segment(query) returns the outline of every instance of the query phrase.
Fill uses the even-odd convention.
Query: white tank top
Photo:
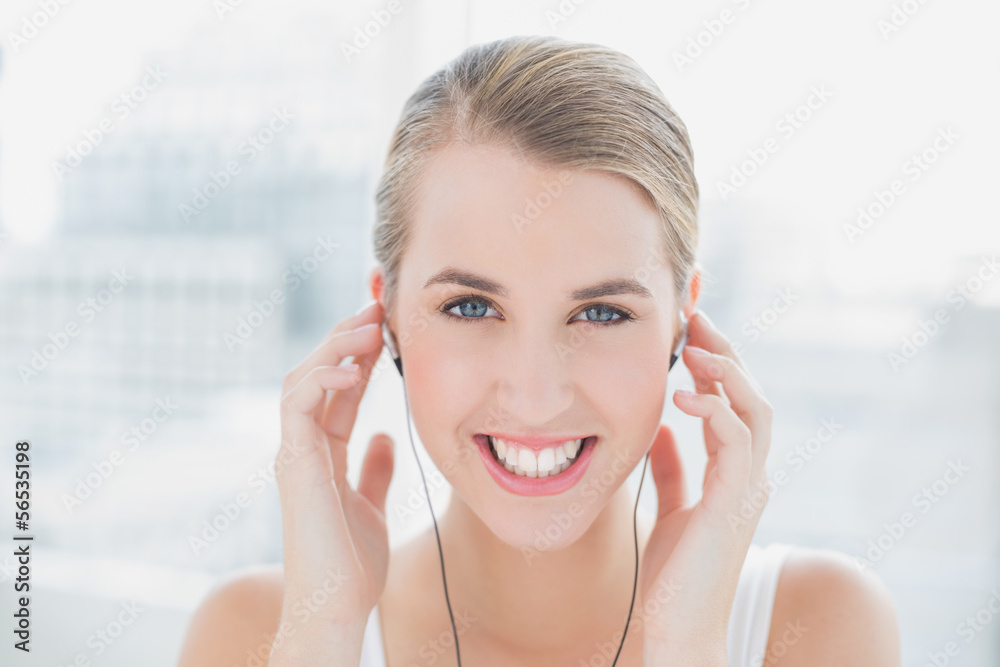
[[[781,568],[793,545],[773,543],[764,548],[751,543],[738,581],[727,630],[727,653],[730,667],[761,667],[766,653],[774,597]],[[386,667],[385,657],[377,604],[370,614],[364,636],[360,667]]]

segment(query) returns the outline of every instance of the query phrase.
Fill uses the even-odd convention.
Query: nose
[[[567,364],[558,353],[558,341],[542,332],[528,336],[512,336],[506,349],[500,358],[502,366],[497,391],[497,399],[500,407],[515,423],[526,426],[539,427],[552,422],[572,405],[575,394]]]

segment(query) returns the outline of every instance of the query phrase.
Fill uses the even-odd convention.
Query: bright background
[[[349,60],[341,50],[386,2],[244,1],[221,14],[213,0],[146,1],[100,0],[67,4],[25,41],[15,38],[41,9],[37,1],[6,0],[0,13],[0,381],[1,498],[12,499],[13,442],[33,441],[34,639],[30,660],[2,646],[2,664],[65,665],[82,653],[99,665],[172,665],[192,609],[218,577],[244,565],[282,559],[276,485],[255,483],[277,451],[280,380],[334,324],[366,302],[374,187],[401,104],[419,82],[469,45],[514,34],[543,33],[605,44],[628,53],[654,77],[691,131],[701,192],[702,262],[708,274],[701,305],[735,342],[777,411],[769,469],[783,481],[765,511],[755,541],[830,547],[869,561],[891,590],[901,619],[904,665],[920,665],[951,640],[961,648],[951,665],[996,665],[1000,659],[1000,621],[986,606],[1000,584],[1000,418],[1000,281],[985,268],[1000,248],[996,207],[1000,4],[978,1],[715,2],[402,0],[401,11]],[[406,436],[400,382],[393,371],[372,380],[351,442],[352,479],[370,434],[385,429],[397,438],[397,469],[388,500],[391,542],[398,544],[431,524],[425,507],[410,517],[402,508],[424,495]],[[64,503],[121,443],[121,433],[144,424],[154,430],[75,508]],[[704,470],[700,424],[669,405],[663,418],[680,433],[693,489]],[[196,552],[188,541],[242,492],[253,501],[208,548]],[[231,159],[242,169],[200,214],[185,222],[178,211]],[[88,639],[131,600],[144,609],[136,622],[99,657]],[[224,338],[275,288],[288,295],[244,344],[229,348]],[[38,375],[25,378],[17,371],[71,322],[81,329]],[[897,178],[906,188],[867,229],[850,240],[845,230]],[[123,269],[135,278],[90,322],[76,310]],[[239,149],[248,134],[263,131],[277,108],[295,116],[252,161]],[[724,196],[719,187],[771,136],[779,148],[735,191]],[[53,171],[107,117],[115,126],[68,174]],[[0,555],[0,610],[12,612],[13,558]],[[984,628],[967,643],[956,626],[977,612]],[[148,421],[158,399],[178,406],[163,424]],[[918,522],[897,538],[886,529],[909,510]],[[907,162],[926,151],[934,162],[913,181]],[[149,68],[167,73],[156,87],[132,93]],[[325,262],[311,262],[320,237],[338,246]],[[927,337],[920,327],[941,308],[948,321]],[[893,367],[905,339],[919,344],[915,356]],[[969,468],[953,486],[942,481],[952,462]],[[926,513],[913,501],[923,488],[937,489]],[[818,88],[831,95],[814,110],[800,108]],[[825,420],[841,425],[832,439],[814,441]],[[940,130],[957,137],[940,154],[931,149]],[[293,290],[281,277],[300,266],[306,277]],[[895,13],[907,19],[888,35],[879,26]],[[791,137],[778,123],[798,111],[800,122]],[[116,114],[122,94],[137,100],[126,118]],[[675,56],[701,40],[691,62],[679,66]],[[434,507],[442,513],[449,492],[431,488]],[[779,315],[772,305],[783,292],[793,304]],[[649,478],[641,502],[653,509]]]

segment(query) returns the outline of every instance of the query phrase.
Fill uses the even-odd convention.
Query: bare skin
[[[759,514],[742,533],[731,532],[718,517],[762,473],[770,438],[770,409],[745,366],[719,331],[696,310],[700,276],[693,275],[684,300],[676,301],[669,264],[659,263],[643,279],[649,294],[618,293],[575,301],[565,295],[608,278],[633,278],[659,243],[656,212],[626,181],[599,172],[578,172],[526,228],[513,228],[510,214],[524,209],[560,172],[519,161],[503,148],[453,145],[431,163],[421,187],[389,325],[401,343],[411,414],[426,448],[453,488],[452,501],[439,521],[453,611],[460,626],[463,663],[481,665],[576,665],[621,632],[630,601],[634,565],[631,494],[624,481],[648,448],[659,505],[657,516],[643,516],[639,535],[641,582],[637,607],[667,575],[683,583],[681,595],[629,633],[618,666],[663,664],[659,656],[680,655],[690,664],[724,665],[726,624],[736,580]],[[396,550],[382,570],[385,497],[395,455],[386,436],[372,438],[357,494],[343,486],[343,458],[358,399],[319,411],[303,397],[303,383],[351,354],[366,373],[381,351],[381,337],[368,326],[386,317],[383,273],[376,268],[369,283],[376,304],[340,326],[286,381],[286,397],[335,437],[331,449],[338,493],[307,514],[343,506],[347,521],[318,540],[304,540],[307,501],[294,495],[302,483],[286,483],[282,490],[287,572],[275,567],[241,575],[216,589],[193,618],[180,663],[183,667],[247,663],[247,651],[275,632],[292,605],[323,572],[322,564],[350,554],[372,554],[356,566],[350,589],[320,616],[337,632],[302,632],[282,647],[280,665],[334,663],[338,640],[355,653],[367,611],[378,602],[388,665],[455,664],[454,649],[438,649],[431,641],[451,635],[433,530]],[[783,665],[899,665],[898,630],[891,601],[880,581],[834,552],[799,549],[787,561],[777,589],[768,647]],[[592,483],[609,470],[614,475],[543,553],[524,555],[557,514],[567,511],[570,493],[530,498],[507,493],[490,477],[470,437],[492,429],[509,432],[539,431],[598,435],[586,480]],[[681,309],[691,322],[683,359],[696,381],[696,395],[672,397],[680,411],[703,419],[709,459],[701,501],[689,503],[671,430],[660,423],[669,354],[676,339]],[[496,281],[504,295],[446,282],[424,285],[444,268],[457,268]],[[333,368],[308,396],[350,396],[347,380]],[[627,323],[609,324],[586,318],[625,311],[635,318]],[[307,424],[297,409],[283,409],[283,421]],[[561,345],[572,350],[568,360],[552,352]],[[809,629],[793,637],[788,624]],[[498,413],[503,427],[488,426]]]
[[[850,664],[872,666],[900,665],[898,629],[891,599],[879,579],[859,575],[852,564],[832,551],[796,548],[785,563],[777,587],[768,642],[769,665],[797,667]],[[189,667],[247,664],[248,654],[273,637],[278,628],[283,594],[283,570],[279,564],[239,571],[215,588],[192,619],[179,665]],[[452,633],[439,584],[440,573],[432,530],[393,551],[386,591],[379,603],[384,649],[388,666],[427,664],[427,654],[439,656],[436,665],[456,665],[453,650],[435,651],[430,642]],[[477,638],[475,624],[459,636],[464,664],[520,664],[489,661],[490,653],[497,646],[487,637]],[[643,664],[635,649],[642,639],[630,634],[618,664],[624,666]],[[576,665],[568,650],[554,665]],[[581,635],[574,647],[592,646],[592,637]],[[604,637],[620,631],[625,620],[621,618],[617,626],[605,629]],[[799,640],[788,627],[809,628]],[[455,619],[461,632],[460,618]]]

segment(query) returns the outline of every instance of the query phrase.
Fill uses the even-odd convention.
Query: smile
[[[508,441],[492,436],[487,436],[493,456],[507,471],[523,477],[540,478],[557,475],[566,470],[577,459],[583,438],[556,443],[536,451],[514,441]]]
[[[476,434],[473,439],[478,443],[482,461],[490,475],[499,486],[512,494],[526,496],[543,496],[563,493],[578,483],[585,473],[592,457],[598,437],[590,436],[568,440],[544,442],[535,441],[528,444],[487,434]]]

